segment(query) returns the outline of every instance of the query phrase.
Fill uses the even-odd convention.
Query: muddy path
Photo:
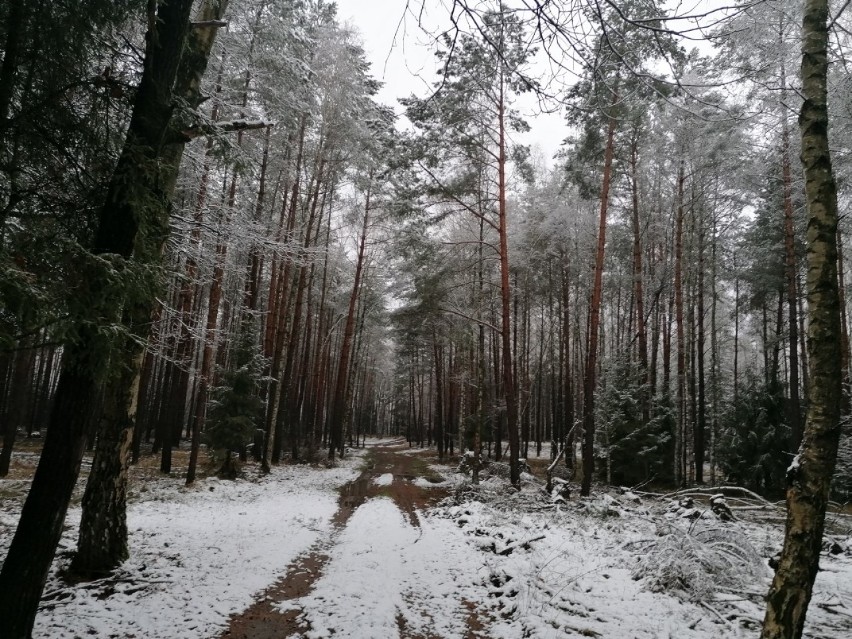
[[[365,468],[357,479],[344,485],[339,492],[338,509],[333,518],[331,533],[294,561],[280,579],[260,594],[253,605],[241,613],[232,616],[227,629],[219,636],[223,639],[281,639],[293,636],[302,636],[310,630],[298,605],[288,608],[288,602],[296,602],[310,593],[322,575],[338,537],[357,508],[370,499],[378,497],[390,498],[412,526],[419,527],[418,512],[430,507],[448,494],[446,488],[430,486],[443,479],[428,467],[436,461],[434,452],[410,450],[404,441],[370,447],[365,457]],[[401,623],[400,634],[403,639],[419,639],[421,635],[409,634]]]

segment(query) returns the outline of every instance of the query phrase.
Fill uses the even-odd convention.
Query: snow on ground
[[[772,576],[766,560],[780,549],[782,530],[778,512],[734,511],[738,521],[721,521],[699,497],[693,505],[599,488],[591,499],[552,502],[535,479],[525,475],[521,494],[508,489],[506,479],[487,475],[479,488],[472,488],[447,466],[428,467],[445,479],[437,484],[417,479],[417,486],[455,488],[453,497],[419,516],[415,527],[388,497],[373,497],[357,508],[342,530],[333,531],[330,522],[338,498],[333,489],[356,476],[359,459],[350,457],[340,468],[280,467],[262,481],[204,481],[187,491],[171,477],[135,487],[129,510],[132,555],[116,581],[70,587],[51,576],[33,637],[137,637],[169,639],[212,637],[222,630],[229,614],[244,609],[298,556],[320,541],[329,560],[308,596],[279,604],[282,609],[301,608],[312,639],[339,637],[369,639],[405,636],[463,637],[471,626],[488,639],[612,637],[635,639],[756,639],[763,612],[763,597]],[[809,613],[806,635],[812,639],[846,639],[852,635],[852,535],[849,518],[834,517]],[[0,509],[0,554],[5,549],[16,514],[7,507]],[[71,550],[80,508],[71,510],[62,548]],[[394,477],[388,473],[375,478],[381,486],[391,486]],[[67,551],[56,564],[67,562]]]
[[[464,606],[465,595],[473,595],[475,590],[470,584],[479,566],[465,558],[464,554],[477,554],[460,540],[451,522],[433,518],[421,519],[421,528],[413,527],[389,498],[378,498],[369,501],[357,509],[331,551],[330,561],[313,592],[297,601],[284,603],[282,607],[301,606],[312,629],[307,635],[310,639],[344,636],[354,639],[392,638],[398,636],[401,623],[412,635],[420,636],[461,637],[464,633],[467,610]],[[466,576],[464,570],[474,570]]]
[[[57,579],[56,570],[67,562],[67,556],[58,558],[45,591],[46,597],[36,621],[34,638],[117,637],[192,639],[212,636],[223,629],[230,614],[248,608],[257,593],[274,582],[288,564],[330,530],[330,520],[337,507],[337,487],[357,476],[358,457],[350,457],[337,468],[327,469],[298,466],[275,467],[270,475],[258,481],[221,481],[214,478],[200,481],[189,491],[180,487],[180,479],[168,478],[133,487],[138,496],[130,501],[128,510],[131,556],[122,568],[107,597],[97,582],[70,588]],[[73,550],[80,514],[79,507],[70,509],[60,549]],[[4,509],[2,526],[17,520],[17,513]],[[0,554],[4,554],[12,531],[8,528],[0,543]]]
[[[629,558],[620,548],[624,539],[603,522],[572,517],[570,521],[557,514],[545,517],[534,515],[511,515],[475,501],[444,510],[443,515],[455,521],[462,534],[487,557],[478,604],[494,619],[488,635],[496,639],[522,637],[629,637],[636,639],[668,637],[703,638],[719,637],[719,628],[712,623],[699,628],[695,623],[708,615],[691,604],[684,604],[672,597],[644,591],[640,583],[631,578]]]
[[[390,486],[393,482],[394,477],[392,473],[386,473],[374,478],[373,482],[379,486]]]
[[[493,619],[486,636],[496,639],[584,637],[629,637],[633,639],[757,638],[763,615],[763,600],[772,575],[765,561],[781,547],[781,527],[740,521],[723,523],[707,511],[698,521],[686,519],[656,499],[639,502],[605,492],[594,499],[570,502],[553,510],[510,510],[492,502],[468,501],[433,510],[433,516],[450,519],[472,547],[481,549],[480,572],[487,571],[473,600]],[[824,553],[806,628],[808,638],[846,639],[852,635],[852,538],[843,540],[839,554]],[[463,571],[469,574],[477,560],[463,553],[473,564]]]
[[[311,626],[310,639],[346,636],[355,639],[408,636],[461,637],[473,616],[485,627],[481,636],[496,639],[536,638],[627,637],[634,639],[714,639],[757,638],[771,573],[765,561],[780,547],[780,527],[758,523],[721,521],[708,510],[685,510],[670,502],[609,491],[591,499],[549,507],[540,496],[540,487],[528,480],[523,494],[508,493],[503,479],[487,478],[476,499],[448,499],[442,506],[420,514],[421,530],[412,526],[390,499],[373,499],[360,507],[329,550],[330,561],[312,593],[296,601],[282,602],[281,609],[303,609],[303,620]],[[809,638],[846,639],[852,632],[852,544],[844,545],[850,552],[824,556],[809,619]]]

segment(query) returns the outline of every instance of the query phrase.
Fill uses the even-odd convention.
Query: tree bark
[[[432,342],[433,344],[433,355],[435,371],[435,398],[434,421],[434,433],[437,446],[438,456],[439,460],[443,460],[444,454],[444,398],[443,375],[443,357],[442,348],[438,340],[437,331],[433,328]]]
[[[285,257],[285,263],[283,267],[279,264],[278,269],[273,266],[273,276],[270,283],[270,320],[267,326],[266,337],[266,356],[271,358],[269,394],[264,424],[264,436],[261,465],[263,470],[268,471],[270,454],[276,446],[280,448],[281,433],[277,426],[277,412],[280,408],[279,403],[279,386],[287,381],[280,378],[286,340],[286,334],[293,260]],[[301,185],[300,178],[308,116],[303,114],[300,121],[298,150],[295,160],[293,183],[289,199],[285,196],[282,205],[282,222],[278,241],[292,240],[295,227],[298,200]]]
[[[807,245],[808,349],[810,373],[808,412],[800,451],[787,473],[787,515],[784,545],[778,568],[768,595],[762,639],[799,639],[802,635],[806,614],[818,568],[830,481],[835,467],[840,429],[841,384],[840,323],[836,236],[838,219],[836,187],[832,170],[828,140],[827,76],[828,4],[826,0],[804,0],[801,74],[803,102],[799,119],[802,141],[801,159],[804,167],[808,217]]]
[[[677,384],[676,393],[677,429],[675,436],[675,482],[685,482],[682,461],[685,444],[686,414],[686,371],[683,290],[683,253],[684,183],[685,179],[683,163],[681,160],[677,183],[677,209],[676,216],[675,245],[674,297],[677,351]]]
[[[8,0],[8,14],[6,22],[6,40],[3,50],[4,54],[2,66],[0,66],[0,141],[8,124],[8,118],[14,92],[22,37],[26,33],[25,18],[25,8],[27,3],[23,0]]]
[[[77,548],[71,567],[72,572],[87,578],[96,578],[108,573],[129,557],[126,512],[127,465],[133,430],[138,395],[139,367],[125,367],[107,386],[104,396],[115,399],[105,403],[91,472],[87,482],[82,504],[82,513]]]
[[[850,381],[849,360],[850,356],[849,349],[849,336],[845,292],[845,283],[843,257],[843,243],[839,226],[837,232],[837,247],[839,299],[841,326],[841,366],[843,390],[841,412],[843,416],[850,415]],[[805,388],[807,388],[807,379],[805,375]]]
[[[93,465],[84,496],[79,538],[72,569],[85,576],[96,576],[111,571],[128,557],[126,517],[127,469],[136,413],[142,361],[145,352],[134,338],[129,338],[123,350],[127,357],[120,371],[107,385],[104,395],[104,406]],[[200,80],[206,68],[216,32],[214,27],[199,27],[189,32],[173,90],[195,108],[200,102]],[[159,179],[165,207],[171,198],[185,144],[169,144],[163,151]],[[151,299],[126,305],[123,324],[131,328],[133,335],[144,336],[151,322],[155,301]],[[181,384],[182,373],[176,365],[172,370],[173,378],[171,393],[172,412],[182,417],[188,383]],[[162,419],[164,437],[163,443],[164,459],[170,460],[170,442],[175,431],[180,432],[180,424],[175,428],[174,419]],[[207,0],[199,10],[201,16],[221,17],[227,3]],[[165,226],[159,236],[147,241],[143,253],[159,257],[166,232]],[[181,410],[174,410],[178,402]]]
[[[705,284],[705,253],[704,249],[705,239],[704,217],[702,214],[697,221],[698,226],[697,233],[698,266],[696,294],[697,298],[696,323],[697,414],[697,418],[694,429],[694,456],[695,482],[701,485],[704,481],[704,468],[706,443],[705,439],[706,423],[705,350],[705,326],[704,322],[705,306],[704,292]]]
[[[650,419],[650,404],[647,386],[648,382],[648,364],[647,333],[645,320],[642,255],[641,244],[641,229],[639,215],[639,190],[637,166],[638,162],[638,131],[634,131],[633,139],[631,141],[631,158],[630,163],[631,173],[632,215],[633,247],[633,270],[636,317],[636,330],[638,346],[640,397],[643,424],[647,424]]]
[[[348,388],[349,364],[356,321],[356,307],[361,285],[361,278],[365,262],[366,242],[369,224],[373,183],[373,176],[371,171],[366,194],[362,229],[359,244],[354,281],[349,301],[341,348],[329,426],[329,450],[328,457],[332,462],[335,458],[335,451],[342,449],[344,420],[346,415],[346,400],[348,396]]]
[[[785,248],[785,280],[788,312],[789,386],[788,421],[791,429],[790,442],[790,451],[798,450],[802,437],[801,412],[799,389],[798,325],[797,272],[795,244],[792,175],[790,156],[790,146],[786,99],[787,92],[785,60],[782,54],[780,62],[781,97],[779,105],[781,124],[781,154],[783,197],[783,209]],[[783,37],[784,27],[782,14],[779,30],[779,51],[784,46]]]
[[[600,317],[602,298],[602,278],[604,265],[607,217],[614,150],[614,140],[616,125],[616,118],[611,115],[608,119],[607,138],[605,152],[597,244],[593,285],[589,316],[589,335],[584,384],[584,407],[583,416],[584,434],[582,451],[583,463],[583,476],[581,486],[581,495],[589,496],[595,467],[594,456],[595,424],[595,401],[599,332],[600,334]],[[618,102],[617,94],[613,99],[613,106]]]
[[[300,437],[300,421],[297,409],[298,403],[297,396],[300,377],[294,375],[296,356],[301,340],[304,299],[308,280],[308,256],[314,237],[313,228],[317,218],[317,212],[322,213],[320,202],[320,193],[326,162],[324,151],[325,144],[320,144],[319,155],[313,178],[314,185],[309,194],[310,201],[308,218],[304,232],[303,249],[303,262],[299,267],[295,290],[295,296],[288,342],[280,384],[279,412],[276,421],[276,433],[284,433],[284,422],[288,420],[287,431],[291,441],[291,452],[293,461],[298,460],[298,449]],[[281,447],[276,446],[273,450],[272,463],[276,464],[280,461]]]
[[[97,271],[85,279],[85,288],[77,293],[82,307],[91,308],[91,321],[82,324],[73,343],[67,345],[44,448],[21,517],[0,575],[0,613],[6,639],[23,639],[31,635],[39,600],[60,536],[73,489],[76,483],[101,381],[105,377],[110,357],[116,345],[108,341],[98,323],[117,321],[120,304],[111,296],[104,300],[108,285],[103,275]],[[152,254],[134,255],[138,236],[159,235],[165,211],[162,190],[155,167],[160,159],[172,112],[172,91],[189,25],[192,0],[174,0],[166,4],[149,3],[149,23],[143,72],[136,96],[124,147],[108,189],[95,234],[94,253],[102,255],[113,254],[128,261],[132,256],[143,262],[156,261]],[[151,195],[139,197],[142,188]],[[128,354],[122,360],[135,359]]]
[[[499,254],[500,264],[502,321],[501,325],[503,376],[503,394],[506,406],[507,434],[509,440],[510,458],[510,482],[515,488],[520,488],[520,469],[519,465],[520,447],[518,428],[518,414],[513,371],[511,333],[511,293],[509,276],[506,187],[506,177],[505,102],[504,98],[505,80],[501,65],[498,105],[499,150],[498,165],[498,176]]]

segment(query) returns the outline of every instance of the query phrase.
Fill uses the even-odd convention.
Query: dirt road
[[[261,594],[255,604],[240,614],[232,617],[228,629],[220,637],[230,639],[279,639],[305,636],[309,632],[321,636],[342,634],[351,637],[378,637],[388,630],[389,614],[394,614],[394,630],[403,639],[428,639],[444,636],[431,630],[438,623],[426,618],[414,628],[403,614],[387,603],[397,599],[396,608],[416,608],[417,598],[436,595],[426,591],[420,593],[405,580],[421,566],[411,564],[412,549],[422,539],[423,533],[419,513],[445,496],[448,489],[438,485],[443,478],[428,466],[434,459],[434,452],[410,450],[403,441],[371,447],[365,457],[366,468],[359,478],[341,488],[338,508],[331,533],[290,565],[284,577]],[[476,616],[462,600],[455,606],[464,611],[467,637],[478,637]],[[327,595],[347,586],[360,590],[347,599],[347,592],[331,601],[326,600]],[[396,562],[407,586],[403,588],[389,576]],[[425,589],[435,589],[430,582],[434,572],[422,583]],[[358,522],[351,522],[359,509],[363,514]]]

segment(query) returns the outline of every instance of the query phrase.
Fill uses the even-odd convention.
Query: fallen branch
[[[531,543],[537,541],[545,539],[546,535],[540,535],[535,537],[510,543],[499,549],[495,546],[495,554],[506,556],[510,555],[513,551],[519,548],[528,549]]]
[[[733,498],[737,494],[743,495],[761,504],[766,507],[775,508],[782,508],[784,507],[769,501],[751,490],[738,486],[719,486],[715,487],[693,487],[665,494],[659,496],[665,498],[685,497],[689,496],[694,497],[698,496],[705,497],[720,493]]]
[[[838,614],[843,615],[848,617],[852,617],[852,613],[845,608],[842,603],[838,602],[837,603],[831,602],[823,602],[821,603],[817,603],[817,606],[822,609],[833,614]]]

